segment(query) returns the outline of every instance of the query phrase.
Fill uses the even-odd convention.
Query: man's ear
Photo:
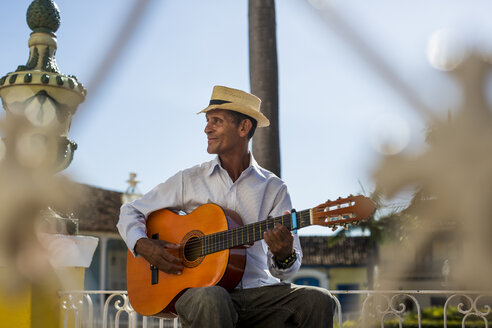
[[[246,119],[242,120],[239,126],[239,132],[241,137],[246,137],[251,129],[252,129],[252,123],[249,119]]]

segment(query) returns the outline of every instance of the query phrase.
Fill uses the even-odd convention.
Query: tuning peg
[[[348,227],[346,223],[343,223],[342,225],[344,230],[348,230]]]
[[[352,224],[355,225],[359,225],[359,221],[353,221]]]
[[[336,225],[332,225],[331,228],[332,232],[333,231],[337,230],[337,226]]]

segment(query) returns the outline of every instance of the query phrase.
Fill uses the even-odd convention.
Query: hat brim
[[[251,117],[257,121],[257,127],[266,127],[270,125],[270,121],[260,112],[249,107],[236,104],[232,103],[226,103],[222,104],[217,104],[211,105],[204,109],[198,112],[197,114],[204,113],[214,109],[221,109],[235,111]]]

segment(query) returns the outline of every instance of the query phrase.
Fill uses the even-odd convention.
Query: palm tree
[[[253,154],[260,165],[279,176],[281,171],[280,164],[279,134],[278,113],[278,75],[276,41],[276,31],[275,4],[274,0],[249,0],[249,46],[250,68],[250,80],[251,92],[263,100],[261,107],[262,111],[269,119],[271,123],[269,127],[257,130],[253,139]]]

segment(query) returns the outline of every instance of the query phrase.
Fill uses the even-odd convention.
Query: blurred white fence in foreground
[[[450,308],[454,307],[459,313],[461,322],[459,326],[466,327],[470,319],[475,319],[474,324],[478,321],[483,323],[483,327],[489,327],[489,323],[492,319],[491,309],[492,299],[492,292],[474,291],[428,290],[385,290],[381,291],[355,290],[345,290],[341,291],[331,291],[336,303],[335,323],[338,323],[339,327],[348,320],[356,320],[361,327],[374,326],[375,322],[379,326],[384,327],[387,320],[393,319],[397,321],[399,327],[404,327],[406,316],[411,312],[416,314],[418,327],[425,327],[422,323],[422,303],[426,306],[431,298],[441,300],[443,313],[442,321],[444,328],[448,327],[448,319]],[[132,328],[157,328],[180,327],[178,319],[163,319],[141,316],[134,311],[129,302],[127,291],[65,291],[59,293],[64,323],[64,327],[87,328],[125,327]]]

